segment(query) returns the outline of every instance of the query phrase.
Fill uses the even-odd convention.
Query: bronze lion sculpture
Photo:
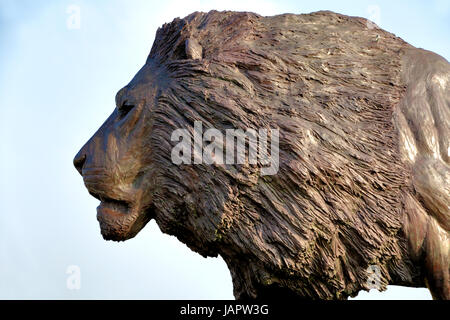
[[[100,200],[97,216],[104,239],[120,241],[133,237],[153,218],[163,233],[173,235],[202,256],[222,256],[232,274],[235,298],[270,298],[345,299],[371,287],[371,272],[377,270],[379,290],[390,284],[414,287],[428,287],[434,299],[449,299],[450,159],[450,65],[445,59],[431,52],[416,48],[361,18],[346,16],[327,11],[301,15],[287,14],[265,17],[253,13],[212,11],[208,13],[197,12],[159,27],[148,60],[131,82],[117,93],[115,110],[75,157],[74,165],[82,175],[89,193]],[[172,133],[181,128],[193,135],[194,121],[201,121],[205,128],[224,130],[231,128],[276,128],[279,132],[279,168],[275,175],[261,175],[260,164],[225,164],[221,163],[175,164],[170,156],[173,148]]]

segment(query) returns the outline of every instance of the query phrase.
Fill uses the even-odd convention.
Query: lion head
[[[320,12],[307,15],[282,15],[266,18],[252,13],[213,12],[195,13],[162,26],[158,31],[147,61],[131,82],[117,93],[115,110],[75,157],[74,164],[82,176],[89,193],[101,201],[97,211],[103,237],[108,240],[122,241],[135,236],[151,218],[155,220],[162,231],[175,236],[193,250],[204,256],[222,256],[231,270],[236,297],[260,297],[272,293],[318,298],[345,298],[367,288],[367,268],[375,264],[379,268],[381,288],[394,281],[405,284],[422,285],[419,273],[408,258],[401,232],[403,190],[409,174],[397,153],[397,134],[392,123],[393,111],[404,93],[399,52],[406,44],[400,39],[378,28],[366,28],[367,20],[326,12]],[[279,132],[279,172],[270,176],[261,175],[261,163],[213,163],[175,164],[170,157],[175,144],[171,133],[183,128],[192,138],[196,121],[200,121],[205,129],[214,128],[218,130],[276,128]]]

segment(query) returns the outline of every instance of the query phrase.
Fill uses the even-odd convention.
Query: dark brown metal
[[[116,95],[117,108],[75,157],[74,163],[90,193],[101,201],[97,214],[103,237],[108,240],[126,240],[136,235],[153,217],[162,231],[172,235],[203,256],[222,256],[231,271],[236,298],[287,297],[322,299],[345,299],[371,287],[370,271],[378,270],[379,289],[389,284],[429,288],[435,299],[449,299],[450,153],[450,65],[445,59],[431,52],[415,48],[392,34],[378,28],[364,19],[326,12],[299,15],[287,14],[269,17],[246,13],[212,11],[208,13],[195,13],[167,24],[158,30],[153,47],[145,65],[128,85]],[[205,128],[227,129],[232,128],[277,128],[280,133],[280,164],[278,174],[263,177],[256,165],[173,164],[171,133],[183,127],[192,133],[194,121],[202,121]]]

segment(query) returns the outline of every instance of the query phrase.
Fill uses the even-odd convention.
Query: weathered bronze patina
[[[289,14],[267,17],[246,13],[212,11],[208,13],[194,13],[158,28],[153,47],[145,64],[130,83],[118,92],[113,113],[74,158],[74,163],[90,193],[101,201],[97,214],[103,237],[108,240],[126,240],[136,235],[150,219],[155,219],[162,231],[175,236],[193,250],[204,256],[222,256],[231,271],[236,298],[287,297],[322,299],[344,299],[370,287],[368,270],[378,269],[381,289],[390,284],[429,288],[434,298],[449,299],[450,160],[450,65],[445,59],[431,52],[414,47],[363,19],[327,12],[298,15]],[[194,121],[202,121],[204,127],[222,130],[233,128],[278,128],[280,135],[279,172],[271,176],[261,176],[258,165],[174,164],[171,160],[171,133],[183,127],[192,133]]]

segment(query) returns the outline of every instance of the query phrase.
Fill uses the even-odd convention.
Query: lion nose
[[[83,166],[86,160],[86,155],[81,149],[75,157],[73,161],[73,163],[78,172],[82,175],[82,172]]]

